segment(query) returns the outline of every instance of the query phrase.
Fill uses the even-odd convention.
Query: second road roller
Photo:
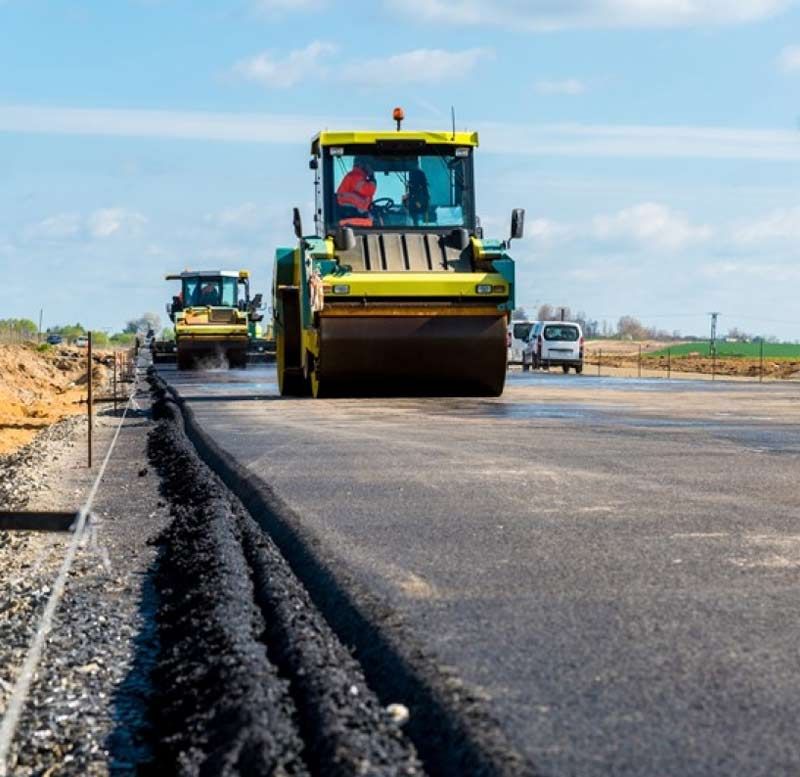
[[[384,131],[322,131],[312,139],[310,165],[315,181],[315,234],[305,235],[298,208],[293,209],[297,246],[277,249],[274,266],[273,305],[279,388],[283,396],[445,395],[454,396],[499,396],[503,391],[507,368],[507,325],[514,306],[514,262],[509,254],[510,242],[523,236],[524,209],[513,210],[508,240],[486,239],[476,214],[474,155],[479,143],[477,132],[402,130],[403,111],[395,108],[396,129]]]

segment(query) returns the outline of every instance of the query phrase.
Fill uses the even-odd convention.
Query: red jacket
[[[341,206],[352,207],[363,213],[368,213],[377,187],[374,179],[369,178],[364,170],[356,166],[343,179],[337,191],[337,203]]]

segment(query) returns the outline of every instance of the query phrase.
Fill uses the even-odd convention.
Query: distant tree
[[[537,313],[537,320],[541,321],[554,320],[554,311],[552,306],[548,304],[543,304],[538,307]]]
[[[584,311],[578,311],[571,320],[575,321],[580,325],[585,337],[590,338],[596,338],[599,334],[599,325],[597,321],[590,319]]]
[[[174,328],[170,327],[166,327],[161,331],[160,338],[162,340],[175,340],[175,335]]]
[[[617,332],[620,337],[634,339],[634,340],[645,339],[656,333],[644,327],[638,319],[632,316],[622,316],[619,320],[617,326]]]
[[[728,332],[725,339],[736,340],[742,342],[749,342],[753,340],[753,336],[740,329],[737,327],[732,327]]]
[[[0,319],[0,339],[5,342],[16,343],[33,340],[36,338],[38,328],[35,323],[27,319],[18,319],[10,318],[8,319]]]
[[[86,335],[86,329],[79,323],[68,325],[51,327],[48,331],[60,335],[67,340],[73,340],[78,337]]]
[[[102,331],[92,331],[92,342],[94,346],[101,347],[108,347],[110,340],[109,335]]]
[[[524,321],[528,320],[528,315],[524,307],[517,307],[512,312],[512,320],[520,320]]]
[[[36,323],[28,319],[20,319],[11,318],[7,319],[0,319],[0,327],[3,331],[12,332],[24,337],[31,337],[37,334],[38,328]]]
[[[129,346],[133,345],[136,336],[134,332],[125,332],[113,334],[109,339],[111,344],[119,346]]]

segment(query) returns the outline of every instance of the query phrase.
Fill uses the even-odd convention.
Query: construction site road
[[[585,376],[513,373],[500,399],[372,399],[316,401],[279,398],[273,368],[183,374],[163,365],[158,371],[192,410],[197,424],[256,479],[268,484],[318,542],[316,552],[334,569],[344,569],[401,616],[426,650],[482,696],[512,743],[541,773],[551,775],[784,775],[800,773],[800,741],[795,732],[800,710],[800,531],[797,527],[800,444],[800,386],[792,383],[749,384],[721,382],[605,379]]]

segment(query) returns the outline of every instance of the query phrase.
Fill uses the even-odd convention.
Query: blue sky
[[[114,0],[0,0],[0,316],[37,316],[41,300],[47,325],[77,320],[97,328],[116,328],[147,309],[161,312],[170,292],[162,274],[189,266],[250,267],[257,288],[268,296],[274,247],[291,241],[291,206],[298,204],[310,225],[312,186],[306,163],[309,137],[320,128],[388,126],[392,106],[404,105],[410,128],[447,127],[452,104],[460,125],[481,131],[478,206],[488,235],[505,236],[511,207],[527,208],[527,238],[515,244],[521,305],[564,304],[610,322],[627,313],[665,329],[704,333],[710,310],[722,310],[721,326],[800,340],[800,262],[800,3],[786,0],[377,0],[371,3],[324,0]]]

